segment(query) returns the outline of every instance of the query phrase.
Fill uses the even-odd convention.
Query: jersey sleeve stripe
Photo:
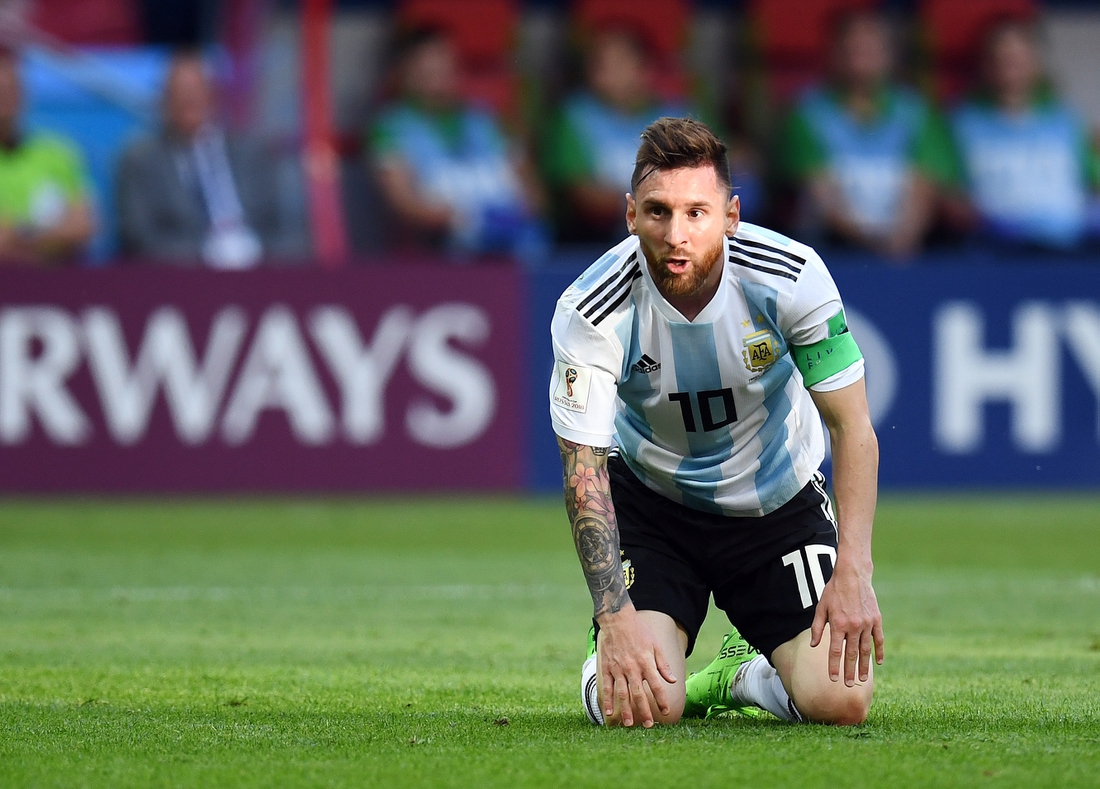
[[[736,241],[741,244],[752,247],[769,251],[770,252],[781,255],[799,264],[805,264],[806,259],[788,251],[771,245],[742,238],[737,238]]]
[[[630,291],[631,286],[634,280],[641,276],[639,268],[636,264],[624,271],[614,286],[607,290],[604,296],[590,307],[584,314],[586,318],[591,318],[600,308],[621,291],[627,295]],[[619,304],[622,299],[620,298],[614,303]]]
[[[637,253],[635,252],[626,260],[624,269],[619,269],[617,275],[612,273],[576,306],[579,311],[584,309],[591,301],[599,296],[610,286],[614,288],[616,281],[621,281],[623,274],[629,272],[637,259]]]
[[[802,271],[802,265],[796,265],[779,258],[766,255],[747,249],[742,248],[735,242],[731,240],[731,247],[739,254],[761,262],[773,263],[784,267],[797,274]]]
[[[593,325],[597,325],[609,315],[614,312],[617,307],[630,295],[633,282],[641,277],[641,272],[636,270],[626,287],[614,302],[609,305],[606,310],[593,320]]]
[[[729,262],[765,273],[771,274],[789,279],[793,281],[797,281],[797,276],[788,271],[778,270],[751,262],[746,259],[742,259],[735,255],[730,255]]]

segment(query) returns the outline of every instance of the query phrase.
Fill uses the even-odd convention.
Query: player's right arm
[[[653,725],[653,714],[646,691],[647,684],[661,713],[667,715],[670,709],[663,683],[676,681],[659,645],[649,628],[639,619],[626,589],[620,555],[618,534],[607,466],[608,448],[583,445],[558,437],[563,467],[565,501],[577,552],[593,602],[594,616],[600,627],[600,651],[601,700],[607,722],[631,726],[637,719],[647,728]]]

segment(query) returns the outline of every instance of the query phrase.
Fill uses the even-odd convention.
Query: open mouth
[[[682,258],[668,258],[666,261],[666,266],[671,273],[678,274],[684,273],[690,265],[690,259]]]

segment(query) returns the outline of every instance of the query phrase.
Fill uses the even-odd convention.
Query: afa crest
[[[624,551],[620,551],[620,555],[622,562],[625,589],[629,590],[633,584],[635,577],[635,571],[630,560],[628,559],[623,559]]]
[[[743,358],[747,369],[751,372],[763,372],[777,361],[778,344],[773,333],[766,329],[749,335],[744,338]]]

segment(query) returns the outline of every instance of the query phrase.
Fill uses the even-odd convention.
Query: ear
[[[740,205],[739,196],[735,194],[731,196],[727,206],[725,235],[731,237],[735,234],[739,224],[740,214]]]
[[[636,204],[633,197],[629,192],[625,194],[627,206],[626,213],[626,221],[629,233],[633,235],[637,235],[636,225],[637,211]]]

